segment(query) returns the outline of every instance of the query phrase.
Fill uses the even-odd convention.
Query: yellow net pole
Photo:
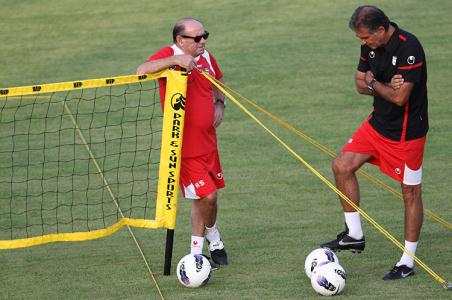
[[[156,220],[161,221],[163,226],[169,229],[175,229],[179,187],[179,180],[181,161],[181,153],[183,134],[185,111],[186,92],[187,80],[187,73],[174,71],[170,71],[167,78],[166,92],[165,96],[162,135],[162,140],[157,197]]]
[[[176,225],[176,218],[179,188],[179,179],[181,164],[181,154],[183,135],[185,112],[187,82],[188,74],[184,72],[169,71],[166,80],[166,85],[163,121],[161,150],[157,196],[156,211],[156,220],[162,224],[162,226],[167,228],[166,247],[165,252],[164,275],[170,275],[174,234],[174,230]]]

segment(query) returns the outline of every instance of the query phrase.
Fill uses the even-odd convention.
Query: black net
[[[56,233],[91,231],[115,224],[121,217],[120,209],[125,217],[140,219],[154,219],[160,154],[162,119],[157,80],[133,84],[77,90],[40,95],[0,98],[0,240],[10,240]]]

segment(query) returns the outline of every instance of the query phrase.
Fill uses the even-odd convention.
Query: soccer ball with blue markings
[[[312,273],[311,280],[311,284],[315,291],[320,294],[326,296],[332,296],[341,293],[345,286],[346,282],[347,275],[345,271],[342,266],[337,263],[333,262],[326,262],[328,263],[323,263],[315,268]]]
[[[317,266],[325,262],[335,262],[339,264],[339,262],[338,258],[335,253],[331,250],[326,248],[319,248],[317,249],[312,251],[307,257],[305,261],[305,265],[304,266],[306,275],[310,278],[313,271]]]
[[[210,278],[211,274],[211,266],[207,258],[201,255],[196,255],[188,254],[181,259],[178,264],[176,269],[178,278],[180,283],[184,286],[194,288],[201,287],[207,284]]]

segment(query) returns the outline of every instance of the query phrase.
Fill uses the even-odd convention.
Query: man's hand
[[[224,103],[220,101],[216,101],[214,105],[214,121],[213,125],[216,129],[221,123],[223,118],[225,107],[224,108]]]
[[[391,79],[391,81],[389,85],[391,87],[395,90],[400,89],[404,82],[402,75],[396,74]]]
[[[190,55],[177,55],[175,56],[165,57],[165,58],[148,61],[144,63],[138,67],[136,73],[139,74],[146,74],[155,73],[163,70],[177,65],[185,69],[189,72],[195,67],[194,57]]]
[[[372,71],[367,71],[365,74],[365,81],[367,85],[374,79],[374,73],[373,75]]]
[[[195,66],[195,64],[194,57],[190,55],[185,55],[185,54],[183,55],[175,55],[174,57],[176,64],[185,69],[186,69],[187,72],[191,71]]]
[[[373,83],[373,87],[374,91],[369,91],[368,86],[374,78],[374,74],[370,71],[365,72],[356,71],[355,78],[355,82],[357,90],[360,94],[371,95],[377,94],[381,97],[390,102],[398,106],[403,106],[408,100],[415,83],[405,82],[401,75],[395,75],[391,78],[391,82],[383,83],[376,81]]]

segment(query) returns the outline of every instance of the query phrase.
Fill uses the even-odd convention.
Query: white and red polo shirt
[[[195,157],[210,153],[217,149],[216,130],[213,125],[214,109],[213,88],[211,83],[202,75],[196,70],[192,70],[188,76],[184,131],[182,151],[182,157]],[[214,58],[206,49],[203,54],[195,58],[196,66],[200,69],[213,76],[217,79],[221,79],[223,75]],[[185,53],[175,45],[163,47],[146,61],[161,59],[175,55],[181,55]],[[166,78],[159,79],[161,104],[163,109],[166,87]],[[174,70],[180,70],[180,66],[175,66]]]

